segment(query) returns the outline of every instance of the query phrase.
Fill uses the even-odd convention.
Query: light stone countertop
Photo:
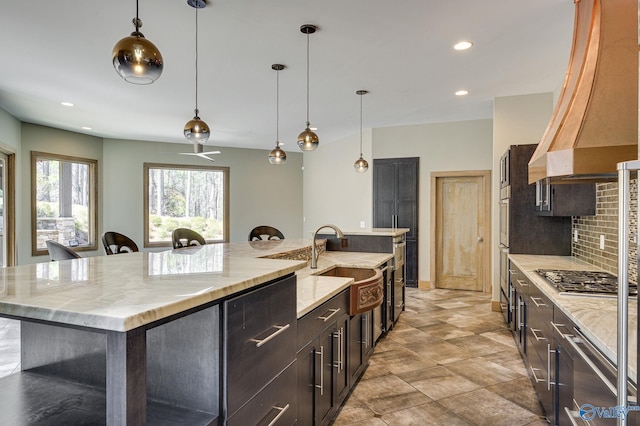
[[[0,269],[0,315],[47,321],[106,330],[126,331],[253,287],[298,271],[298,317],[303,315],[346,288],[353,280],[349,278],[311,276],[336,266],[377,267],[391,258],[393,254],[342,252],[326,252],[320,255],[317,270],[310,270],[307,260],[288,260],[282,257],[290,255],[297,259],[310,252],[311,240],[297,239],[269,241],[216,244],[152,253],[137,253],[92,257],[56,262],[47,262]],[[277,259],[259,258],[265,256],[280,257]]]
[[[225,256],[225,247],[219,243],[202,246],[152,253],[137,253],[92,257],[54,262],[47,262],[0,269],[0,313],[18,318],[27,318],[114,331],[126,331],[236,293],[284,276],[307,266],[305,261],[261,259],[242,257]]]
[[[582,270],[601,270],[601,269],[570,256],[520,255],[509,255],[509,259],[524,272],[531,281],[535,283],[546,296],[579,327],[581,332],[615,365],[617,364],[617,298],[579,295],[568,295],[562,294],[535,271],[537,269]],[[628,366],[629,376],[635,384],[637,375],[637,297],[630,297],[628,309],[629,314],[628,325],[629,334],[628,347]]]
[[[361,228],[357,229],[344,229],[342,230],[345,235],[358,235],[381,236],[387,236],[394,237],[401,236],[409,232],[411,230],[408,228]]]

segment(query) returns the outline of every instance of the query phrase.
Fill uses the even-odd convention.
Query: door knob
[[[479,243],[483,242],[483,238],[484,237],[480,236],[477,238],[477,242]]]

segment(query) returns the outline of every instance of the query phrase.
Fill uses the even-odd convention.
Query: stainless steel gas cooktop
[[[552,285],[557,288],[560,292],[573,293],[602,294],[617,294],[618,281],[616,276],[607,272],[597,271],[565,270],[552,270],[540,269],[535,271],[546,279]],[[637,295],[638,291],[636,283],[629,283],[629,295]]]

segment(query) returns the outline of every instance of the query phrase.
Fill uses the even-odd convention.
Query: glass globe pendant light
[[[210,135],[210,129],[206,122],[200,119],[198,105],[198,9],[203,8],[206,6],[205,0],[189,0],[188,4],[196,9],[195,25],[195,90],[195,101],[194,118],[186,123],[184,129],[184,136],[192,143],[204,144],[208,139]]]
[[[360,96],[360,156],[358,160],[354,163],[354,167],[356,172],[363,173],[368,170],[368,162],[363,158],[362,147],[362,96],[369,92],[366,90],[359,90],[355,93]]]
[[[317,29],[315,25],[305,24],[300,27],[301,32],[307,35],[307,117],[305,130],[299,134],[297,141],[299,148],[303,151],[312,151],[318,148],[319,143],[319,139],[316,133],[315,133],[310,129],[309,112],[309,35],[315,33]]]
[[[112,61],[114,68],[119,75],[126,81],[133,84],[143,85],[150,84],[157,80],[161,76],[163,69],[163,58],[157,47],[153,43],[146,39],[139,30],[142,26],[142,22],[138,17],[138,0],[136,0],[136,16],[132,21],[135,27],[135,31],[128,36],[123,38],[116,43],[112,51]]]
[[[275,148],[271,151],[268,158],[270,163],[276,165],[285,163],[287,157],[285,151],[280,148],[279,135],[279,72],[285,68],[285,66],[281,64],[274,64],[270,67],[276,71],[276,88],[277,86],[276,95],[276,144]]]

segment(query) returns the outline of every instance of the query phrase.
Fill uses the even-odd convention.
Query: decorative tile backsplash
[[[607,271],[617,275],[618,262],[618,182],[596,183],[596,216],[580,216],[572,218],[572,255]],[[638,183],[637,179],[632,179],[630,183],[630,210],[629,214],[630,226],[627,234],[629,239],[629,280],[637,284],[638,275],[637,264],[637,243],[636,239],[638,223],[637,204]],[[600,235],[604,235],[605,242],[604,250],[600,249]],[[573,238],[578,231],[578,242]]]

